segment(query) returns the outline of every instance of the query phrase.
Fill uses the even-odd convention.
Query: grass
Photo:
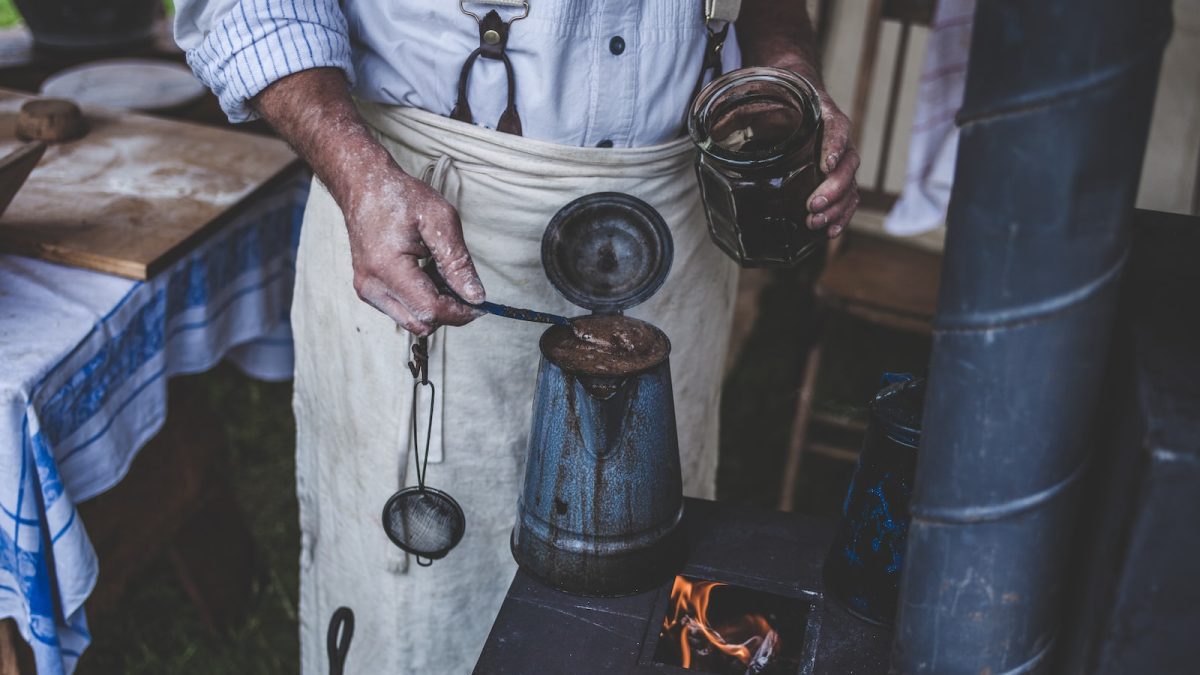
[[[0,28],[5,28],[13,26],[20,22],[21,18],[11,0],[0,0]]]
[[[290,409],[291,387],[289,383],[269,384],[248,379],[231,366],[223,365],[198,377],[225,426],[237,498],[254,537],[265,572],[255,589],[248,618],[225,636],[210,636],[163,557],[126,594],[120,610],[92,624],[93,643],[80,662],[79,675],[121,673],[126,675],[195,674],[204,675],[298,673],[297,609],[299,538],[294,482],[294,426]]]

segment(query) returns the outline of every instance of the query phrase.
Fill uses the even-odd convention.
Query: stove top
[[[687,499],[685,523],[691,545],[684,577],[717,581],[794,600],[790,604],[805,608],[803,644],[791,648],[801,655],[799,667],[788,672],[804,674],[868,675],[886,673],[891,631],[855,618],[823,590],[821,568],[835,529],[832,521],[741,506]],[[658,662],[656,655],[660,631],[669,603],[673,580],[645,593],[617,598],[590,598],[558,592],[518,570],[474,671],[476,675],[523,674],[533,673],[587,675],[591,673],[702,673]]]

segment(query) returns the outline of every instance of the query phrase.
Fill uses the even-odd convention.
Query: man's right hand
[[[457,211],[441,195],[424,183],[404,173],[389,160],[390,166],[367,172],[345,209],[354,273],[354,287],[360,298],[386,314],[406,329],[419,336],[428,335],[440,325],[465,325],[482,313],[439,293],[431,278],[419,266],[418,260],[430,257],[449,286],[462,298],[476,304],[485,300],[484,291],[465,244]]]
[[[350,242],[355,290],[359,297],[417,336],[429,335],[440,325],[465,325],[481,313],[439,292],[431,279],[421,268],[418,261],[430,258],[453,291],[468,302],[479,303],[486,297],[463,238],[461,222],[455,209],[436,191],[403,171],[369,131],[354,107],[344,75],[337,69],[321,68],[299,72],[276,81],[251,101],[256,110],[307,161],[343,211]]]

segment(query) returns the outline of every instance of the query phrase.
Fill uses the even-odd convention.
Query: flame
[[[692,581],[677,575],[671,593],[671,608],[664,620],[662,634],[665,638],[674,630],[678,630],[681,659],[681,667],[689,670],[695,656],[688,638],[690,633],[697,633],[707,641],[708,645],[736,659],[744,665],[749,666],[759,647],[774,631],[766,618],[758,614],[746,614],[727,624],[713,626],[707,615],[712,591],[727,584],[702,580]]]

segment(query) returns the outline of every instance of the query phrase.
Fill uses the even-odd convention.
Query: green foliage
[[[14,5],[12,0],[0,0],[0,28],[6,28],[14,26],[21,22],[21,18]],[[165,8],[168,16],[173,15],[174,11],[174,4],[173,0],[164,0]]]
[[[21,19],[15,8],[11,0],[0,0],[0,28],[5,28],[13,26],[19,23]]]

